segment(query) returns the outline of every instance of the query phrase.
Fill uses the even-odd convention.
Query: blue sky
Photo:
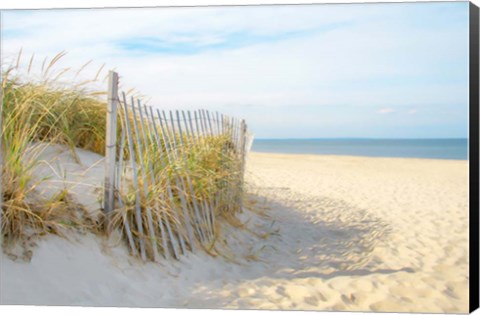
[[[422,138],[468,137],[468,2],[452,3],[421,3],[231,7],[25,11],[10,11],[3,13],[3,57],[6,62],[13,59],[22,47],[25,65],[33,53],[38,66],[45,55],[51,57],[61,51],[68,51],[58,66],[78,68],[87,61],[93,60],[83,72],[83,77],[93,76],[103,62],[107,69],[116,69],[120,74],[124,88],[135,88],[148,98],[148,103],[163,109],[186,109],[205,108],[244,118],[257,138],[320,138],[327,137]]]

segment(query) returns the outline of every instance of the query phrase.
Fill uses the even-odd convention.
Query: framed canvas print
[[[479,9],[474,3],[465,1],[441,2],[221,5],[97,8],[1,9],[0,210],[0,307],[19,305],[191,309],[425,313],[468,313],[477,310],[479,301],[479,136]]]

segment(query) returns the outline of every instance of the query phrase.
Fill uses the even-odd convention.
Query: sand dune
[[[154,306],[161,307],[274,309],[348,310],[365,311],[468,312],[468,163],[464,161],[289,155],[251,153],[248,159],[247,178],[249,197],[238,223],[244,227],[235,229],[225,223],[219,246],[224,247],[225,257],[212,257],[202,253],[189,254],[177,262],[151,263],[143,264],[128,256],[125,246],[90,235],[71,235],[70,240],[51,236],[40,240],[30,263],[14,261],[4,256],[1,261],[0,302],[6,304]]]

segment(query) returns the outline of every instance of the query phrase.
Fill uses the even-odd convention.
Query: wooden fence
[[[110,71],[108,99],[105,171],[104,210],[108,232],[116,227],[120,227],[133,255],[140,256],[142,260],[157,260],[161,258],[178,258],[189,251],[195,251],[201,248],[208,250],[213,246],[217,233],[217,219],[219,215],[230,215],[242,210],[243,182],[246,154],[251,142],[245,121],[205,110],[185,111],[165,111],[142,104],[140,100],[118,91],[118,74]]]

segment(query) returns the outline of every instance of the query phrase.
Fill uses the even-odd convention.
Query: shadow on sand
[[[408,266],[397,269],[389,269],[384,266],[381,258],[372,255],[375,248],[381,243],[388,243],[390,228],[388,224],[370,214],[367,210],[356,207],[343,201],[326,198],[311,198],[291,193],[288,188],[263,189],[257,188],[256,192],[248,195],[250,209],[264,208],[268,218],[251,224],[250,229],[263,230],[265,234],[271,233],[268,238],[259,240],[256,248],[260,248],[257,252],[258,260],[264,263],[268,269],[268,274],[258,275],[273,278],[291,279],[300,278],[317,278],[328,279],[344,276],[363,276],[371,274],[389,274],[399,272],[413,273],[414,269]],[[251,278],[256,278],[255,273],[250,273]]]

